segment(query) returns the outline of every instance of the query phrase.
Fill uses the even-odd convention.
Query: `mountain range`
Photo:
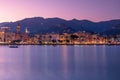
[[[21,32],[25,32],[25,28],[27,27],[30,32],[31,33],[35,34],[44,33],[42,34],[49,33],[72,33],[80,31],[84,31],[94,33],[105,34],[109,35],[116,34],[120,34],[120,19],[105,21],[98,22],[94,22],[87,20],[76,20],[78,19],[67,20],[59,18],[48,18],[38,17],[35,17],[31,18],[26,18],[22,20],[20,20],[13,22],[6,22],[0,23],[0,27],[6,27],[6,26],[11,28],[11,31],[15,32],[16,31],[16,27],[19,22],[21,27]]]

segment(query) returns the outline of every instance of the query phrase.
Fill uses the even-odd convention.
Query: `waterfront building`
[[[0,31],[0,42],[4,42],[5,36],[4,37],[5,33],[5,32],[1,30]]]
[[[16,32],[19,33],[20,33],[20,29],[21,29],[20,23],[18,23],[16,27]]]
[[[2,43],[6,43],[4,42],[8,43],[12,42],[11,41],[15,39],[15,33],[11,32],[10,33],[10,28],[8,27],[1,27],[0,30],[0,42]]]
[[[15,33],[11,32],[5,32],[4,37],[5,35],[4,42],[10,43],[15,40]]]
[[[21,40],[22,37],[20,31],[21,27],[19,22],[16,27],[16,29],[15,40]]]

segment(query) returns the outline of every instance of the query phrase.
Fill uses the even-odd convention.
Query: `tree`
[[[80,37],[76,35],[71,35],[71,37],[70,35],[71,39],[76,39]]]

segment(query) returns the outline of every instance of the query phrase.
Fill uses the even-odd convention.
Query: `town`
[[[95,34],[95,33],[93,34],[88,32],[82,31],[77,32],[72,34],[65,33],[61,34],[52,33],[48,34],[35,34],[31,36],[29,31],[27,27],[26,28],[24,33],[21,32],[21,27],[19,23],[18,23],[16,27],[16,32],[14,32],[10,31],[10,28],[8,27],[1,27],[0,30],[0,44],[3,45],[15,44],[24,45],[94,45],[92,44],[98,45],[102,45],[107,44],[116,45],[120,44],[120,35],[114,35],[110,36],[104,35]]]

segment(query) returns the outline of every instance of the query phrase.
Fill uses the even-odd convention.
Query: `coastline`
[[[110,44],[112,43],[106,44],[96,44],[98,43],[94,44],[13,44],[5,43],[7,44],[2,43],[2,44],[0,42],[0,45],[116,45],[120,45],[120,44]]]

